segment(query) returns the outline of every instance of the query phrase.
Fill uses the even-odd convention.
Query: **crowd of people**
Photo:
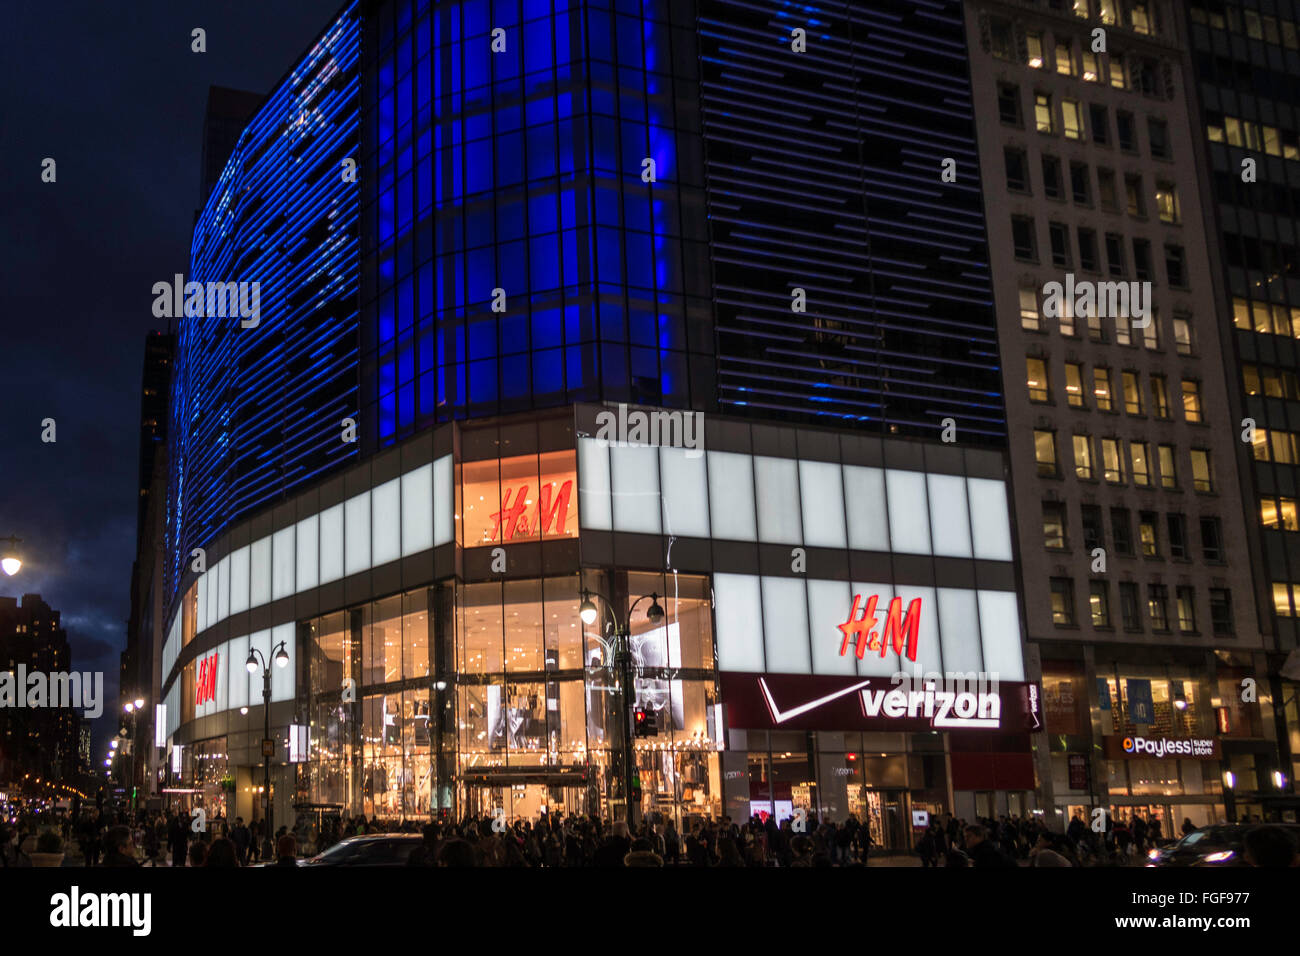
[[[65,839],[77,845],[86,866],[238,867],[261,864],[291,867],[347,838],[371,834],[400,833],[421,835],[406,857],[408,865],[535,867],[685,866],[702,867],[866,867],[874,844],[868,827],[851,815],[840,824],[811,815],[799,820],[754,816],[747,821],[696,819],[679,829],[672,820],[655,814],[631,828],[623,821],[607,821],[595,816],[544,814],[534,820],[471,816],[455,821],[382,821],[377,818],[299,815],[292,828],[282,825],[269,841],[262,822],[216,817],[196,831],[190,816],[169,811],[129,813],[98,810],[59,823]],[[1166,841],[1159,818],[1134,815],[1130,823],[1105,814],[1105,828],[1095,830],[1077,813],[1062,834],[1050,830],[1035,817],[1006,816],[968,821],[946,814],[935,816],[913,843],[924,867],[1109,866],[1139,864],[1145,851]],[[0,865],[22,865],[19,847],[24,837],[35,834],[39,821],[26,818],[16,827],[0,828]],[[1185,819],[1180,836],[1196,829]]]

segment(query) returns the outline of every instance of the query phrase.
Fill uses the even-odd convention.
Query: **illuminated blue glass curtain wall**
[[[363,399],[367,437],[384,445],[436,421],[598,399],[703,408],[713,399],[713,346],[693,12],[676,22],[668,4],[555,0],[464,0],[456,4],[393,0],[366,15],[363,141],[367,168],[378,171],[363,187]],[[654,183],[643,181],[647,158],[654,163]]]
[[[198,220],[193,236],[189,279],[196,282],[260,282],[260,321],[256,328],[242,328],[240,318],[192,316],[180,319],[176,371],[173,381],[167,541],[171,591],[175,593],[192,548],[205,546],[232,521],[357,455],[357,445],[342,442],[342,418],[358,418],[359,197],[357,184],[344,181],[342,162],[359,153],[360,25],[357,3],[346,7],[272,93],[245,130]]]
[[[954,418],[959,441],[1005,442],[1005,422],[962,12],[960,0],[875,0],[871,2],[753,3],[743,0],[700,0],[698,19],[717,326],[717,400],[726,411],[783,416],[936,439],[946,417]],[[807,291],[806,313],[791,312],[792,289]],[[956,160],[957,182],[940,182],[944,159]],[[793,29],[806,30],[806,53],[791,50]]]

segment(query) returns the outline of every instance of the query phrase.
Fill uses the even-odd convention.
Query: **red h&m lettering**
[[[544,535],[554,522],[554,534],[564,534],[573,481],[569,479],[561,485],[553,505],[551,500],[552,484],[542,483],[537,524]]]
[[[215,653],[199,662],[196,684],[196,706],[215,700],[215,692],[217,676],[219,653]]]
[[[875,612],[878,604],[878,594],[868,597],[861,620],[857,618],[861,595],[855,595],[849,619],[838,627],[844,634],[840,653],[843,657],[851,644],[855,645],[857,658],[863,659],[867,650],[878,651],[883,659],[890,647],[897,653],[915,662],[920,618],[921,598],[911,600],[906,615],[902,613],[902,598],[896,597],[891,600],[885,622],[883,641],[880,632],[875,629],[878,622]]]
[[[534,521],[530,524],[526,514],[529,485],[518,486],[512,498],[511,490],[507,488],[503,493],[501,510],[491,515],[492,525],[489,540],[494,542],[501,533],[501,541],[508,541],[517,536],[526,537],[534,533],[546,534],[554,526],[554,534],[564,534],[572,491],[573,479],[564,482],[552,499],[552,483],[542,483]]]

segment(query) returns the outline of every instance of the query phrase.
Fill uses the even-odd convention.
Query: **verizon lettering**
[[[1000,725],[1001,705],[997,676],[980,673],[947,673],[941,681],[933,675],[922,678],[900,672],[893,676],[894,689],[887,691],[866,689],[861,691],[860,700],[864,716],[871,718],[882,716],[889,718],[927,718],[935,729],[980,727],[997,729]]]
[[[849,617],[845,623],[838,626],[844,634],[840,654],[845,657],[850,645],[855,645],[858,659],[863,659],[867,650],[878,651],[881,657],[885,657],[889,648],[915,662],[917,658],[917,642],[920,619],[921,598],[911,600],[905,615],[901,612],[902,600],[899,596],[892,599],[885,619],[883,636],[875,629],[880,620],[875,616],[879,595],[872,595],[868,598],[861,619],[856,618],[862,599],[861,595],[855,595]]]
[[[569,479],[559,486],[558,493],[554,492],[555,483],[542,483],[537,502],[532,502],[528,497],[530,485],[524,484],[515,488],[512,496],[511,489],[504,489],[501,510],[491,515],[492,526],[488,541],[496,541],[500,532],[502,541],[509,541],[516,537],[525,537],[552,532],[560,535],[564,534],[572,490],[573,480]],[[532,508],[530,521],[529,505],[536,505]]]

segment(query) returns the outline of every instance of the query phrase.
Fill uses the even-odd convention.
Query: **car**
[[[304,862],[308,866],[405,866],[412,852],[424,844],[421,834],[405,833],[382,833],[349,837]]]
[[[1223,866],[1247,866],[1244,850],[1244,835],[1261,824],[1214,824],[1191,832],[1176,842],[1163,847],[1153,849],[1148,852],[1147,867]],[[1271,824],[1287,831],[1295,842],[1300,846],[1300,824]]]

